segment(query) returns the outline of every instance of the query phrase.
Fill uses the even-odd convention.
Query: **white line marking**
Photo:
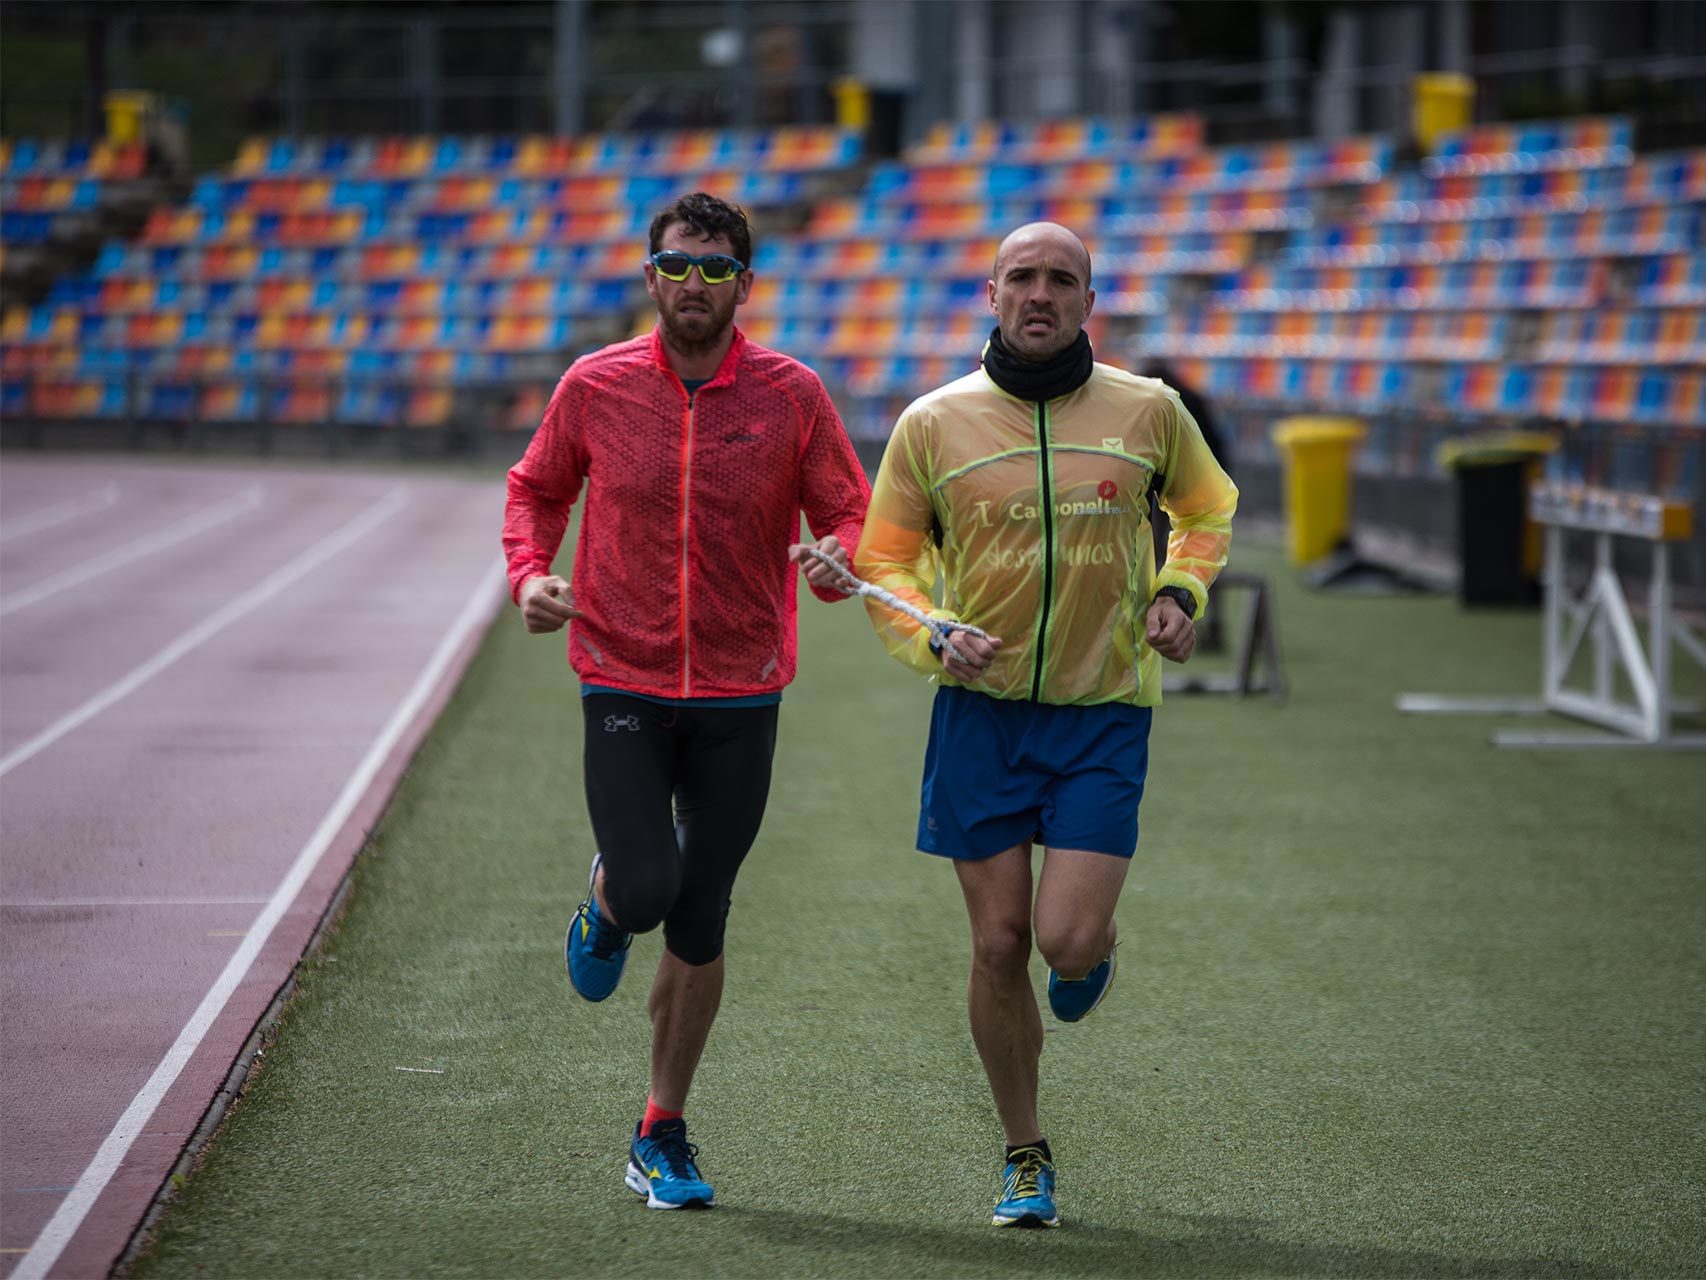
[[[433,692],[446,667],[472,631],[490,616],[508,579],[487,569],[411,689],[378,735],[230,960],[157,1067],[114,1126],[71,1191],[14,1270],[9,1280],[42,1280],[63,1251],[120,1166],[164,1096],[224,1008],[280,920],[402,736]]]
[[[25,899],[0,901],[0,909],[50,909],[66,907],[193,906],[244,905],[260,905],[269,900],[266,896],[253,895],[234,897],[195,897],[173,898],[163,897],[63,899]]]
[[[407,502],[403,488],[394,489],[362,515],[318,543],[277,572],[181,636],[130,673],[0,759],[0,778],[140,687],[189,652],[311,571],[392,515]]]
[[[0,526],[0,542],[42,531],[113,505],[117,502],[118,490],[117,484],[108,484],[102,488],[76,498],[68,499],[30,515]]]
[[[0,617],[16,612],[60,592],[95,578],[106,572],[163,550],[178,542],[215,527],[259,505],[262,491],[257,487],[250,487],[235,499],[126,546],[121,550],[94,557],[37,585],[0,600]]]
[[[445,1074],[445,1071],[440,1069],[428,1069],[399,1066],[394,1068],[394,1070],[400,1072],[431,1074]]]

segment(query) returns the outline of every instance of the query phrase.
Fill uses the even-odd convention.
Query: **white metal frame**
[[[1492,736],[1493,745],[1504,747],[1594,747],[1639,746],[1667,749],[1706,749],[1706,733],[1674,733],[1670,724],[1674,713],[1696,709],[1692,703],[1679,703],[1671,694],[1673,643],[1706,668],[1706,643],[1673,613],[1669,574],[1669,547],[1661,533],[1607,528],[1556,517],[1546,520],[1543,575],[1542,688],[1540,699],[1444,697],[1426,694],[1401,694],[1397,709],[1413,713],[1531,714],[1552,711],[1603,726],[1613,732],[1588,734],[1524,730],[1499,731]],[[1649,630],[1644,648],[1614,565],[1612,539],[1619,533],[1649,541],[1654,549],[1648,596]],[[1580,596],[1571,594],[1565,578],[1564,535],[1568,528],[1587,529],[1594,538],[1594,567]],[[1585,640],[1591,641],[1591,688],[1566,687],[1565,679]],[[1617,696],[1616,675],[1621,669],[1636,699],[1633,705]]]

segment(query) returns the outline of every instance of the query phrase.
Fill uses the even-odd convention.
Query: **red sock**
[[[665,1121],[681,1119],[684,1113],[680,1111],[667,1110],[658,1106],[652,1098],[648,1097],[647,1107],[641,1126],[641,1136],[650,1136],[655,1125]]]

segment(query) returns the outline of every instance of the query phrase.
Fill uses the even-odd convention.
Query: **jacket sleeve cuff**
[[[1177,588],[1187,593],[1195,607],[1187,611],[1193,621],[1199,620],[1206,611],[1206,591],[1199,580],[1192,575],[1178,571],[1163,570],[1157,577],[1151,600],[1164,588]]]
[[[519,605],[519,599],[520,591],[527,581],[534,577],[547,575],[551,572],[549,566],[542,568],[535,566],[529,566],[512,570],[510,577],[512,603]]]

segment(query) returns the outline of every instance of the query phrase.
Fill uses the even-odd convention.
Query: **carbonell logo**
[[[1124,506],[1116,506],[1106,497],[1099,497],[1094,501],[1063,501],[1056,504],[1052,510],[1057,517],[1103,517],[1127,514],[1131,508]],[[1010,520],[1035,520],[1041,515],[1041,509],[1034,505],[1022,502],[1012,502],[1005,512]]]

